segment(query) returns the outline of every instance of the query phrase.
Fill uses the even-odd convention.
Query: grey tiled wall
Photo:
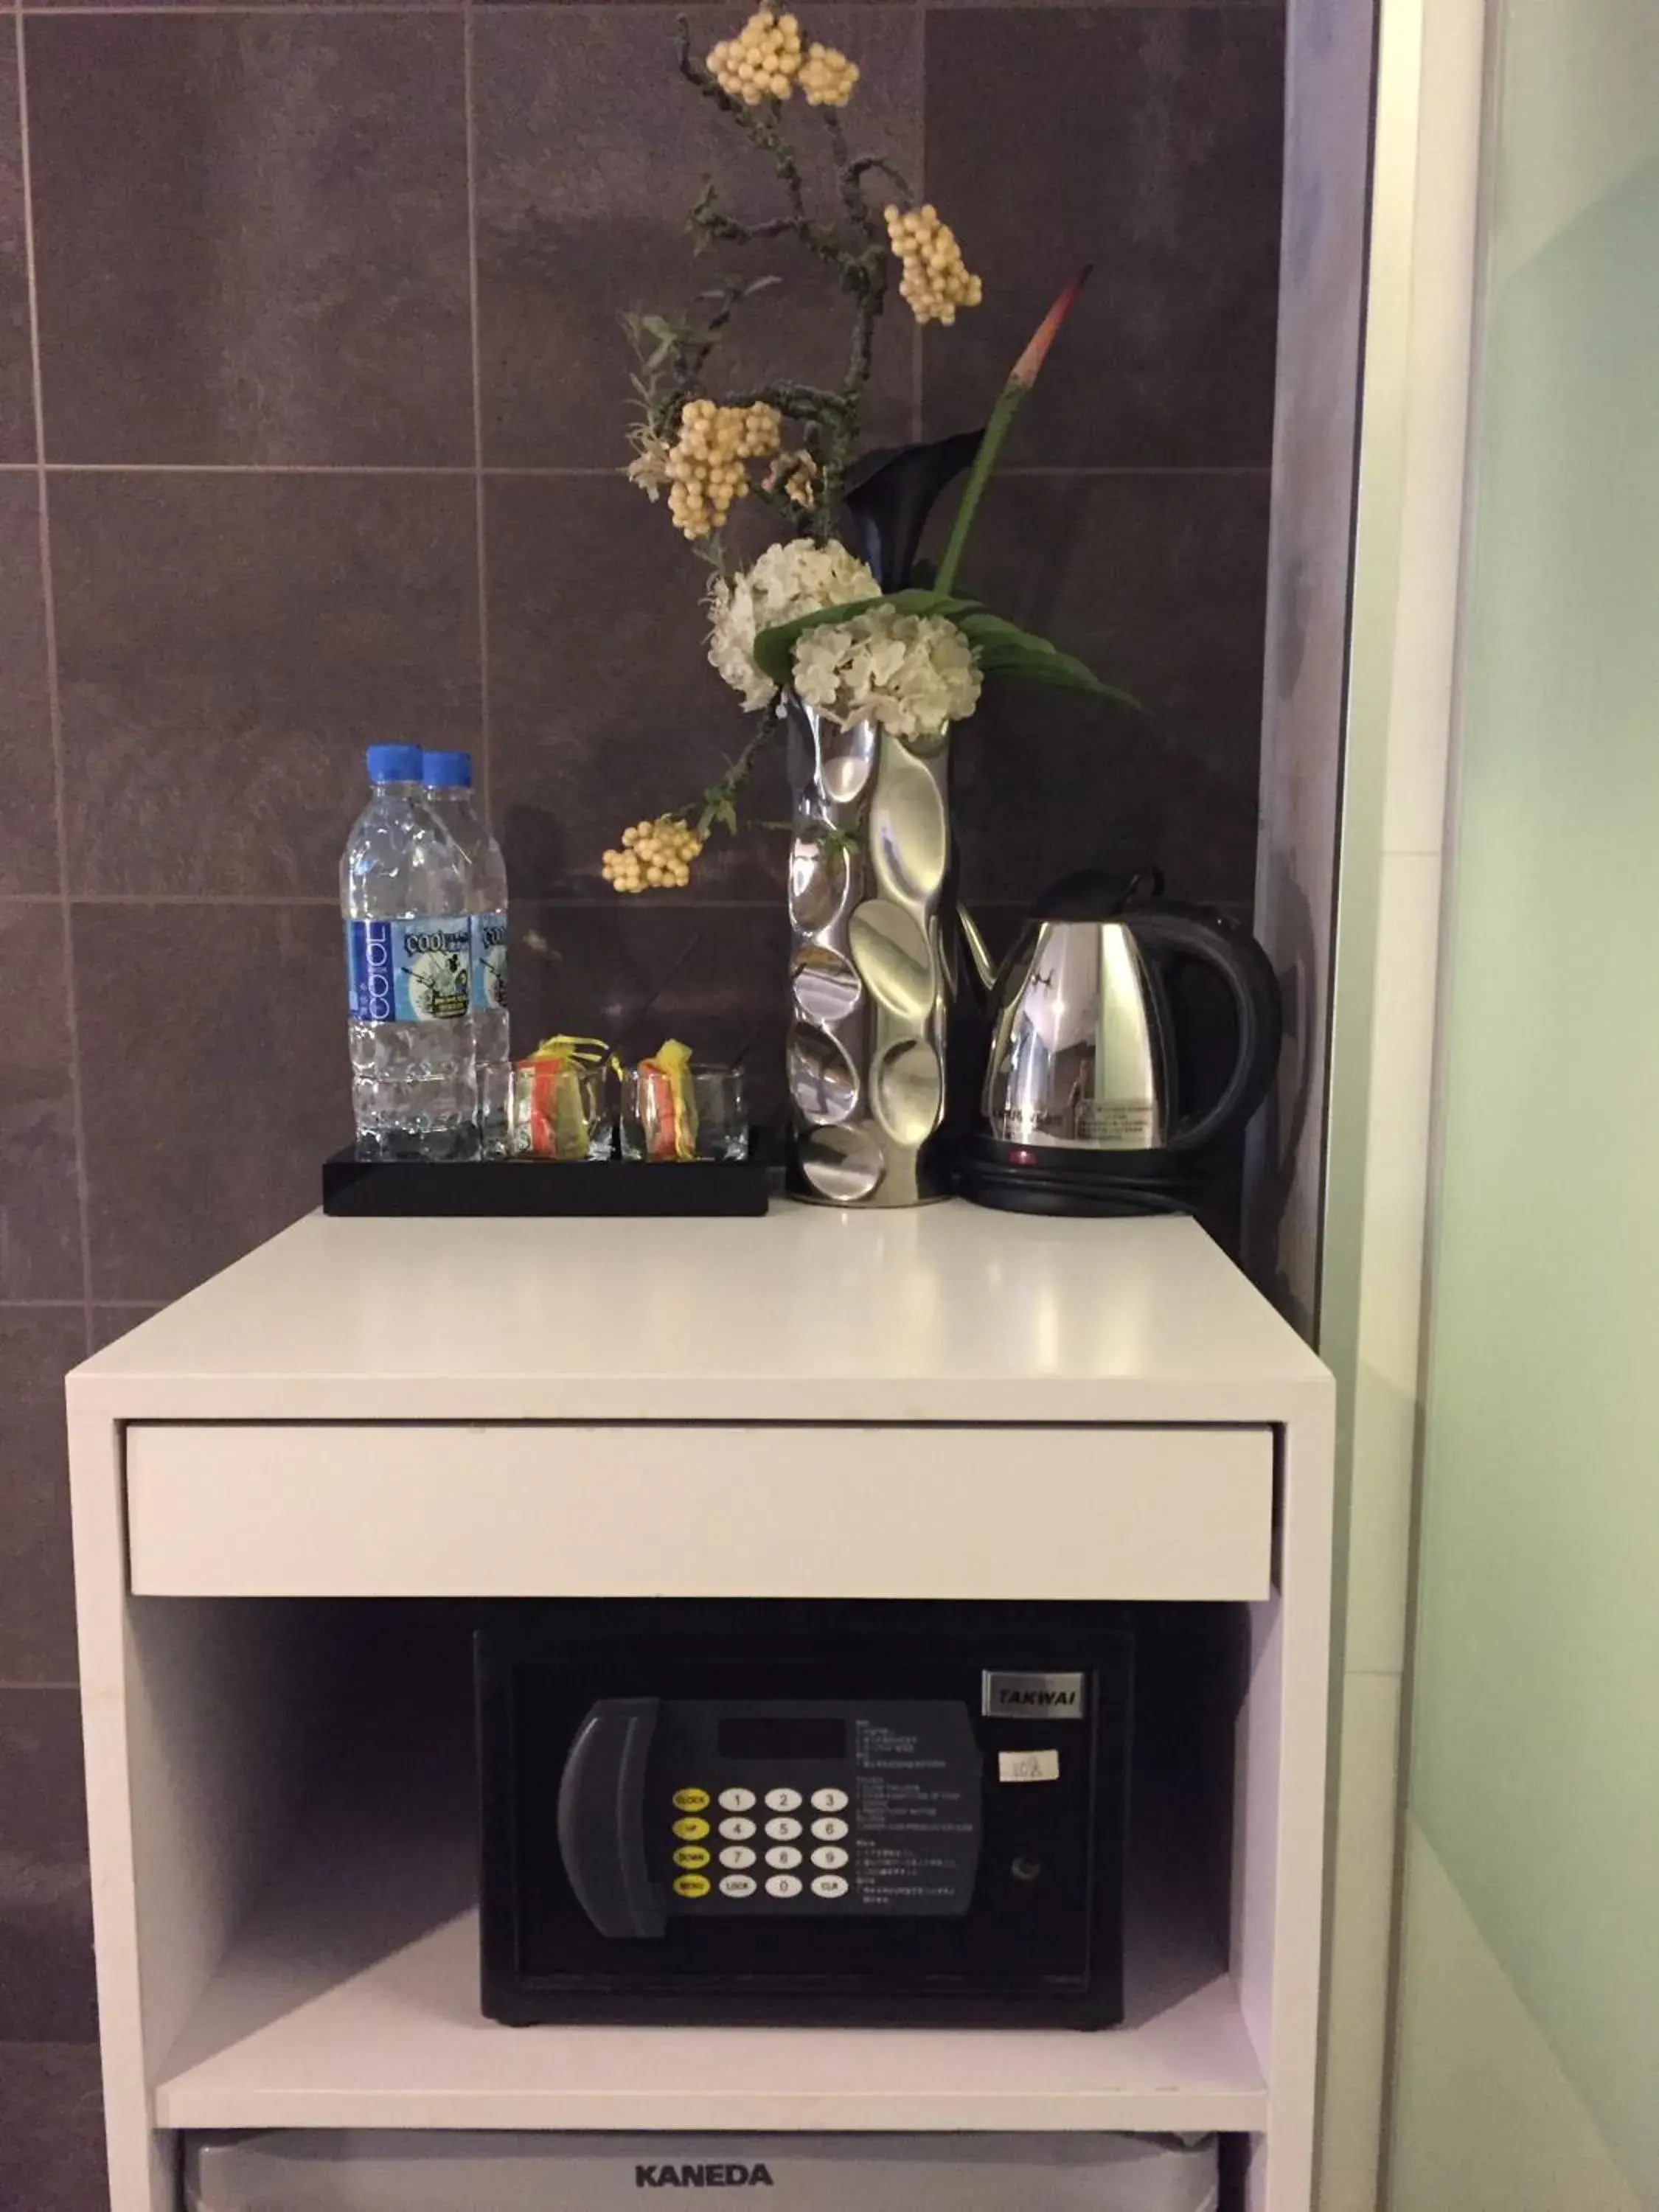
[[[776,850],[721,849],[695,893],[650,904],[605,894],[595,860],[622,822],[695,789],[740,738],[731,699],[702,660],[696,566],[655,510],[617,479],[627,375],[617,317],[688,290],[682,210],[724,143],[671,69],[673,10],[653,4],[101,6],[0,10],[0,953],[10,1012],[0,1060],[0,2205],[23,2212],[93,2212],[101,2199],[59,1389],[64,1368],[310,1203],[318,1159],[348,1128],[332,867],[357,795],[362,744],[394,737],[471,744],[505,832],[519,924],[515,989],[522,1039],[558,1026],[750,1053],[763,1095],[775,1095],[782,933]],[[989,501],[969,582],[1087,655],[1145,702],[1140,720],[1046,695],[991,700],[960,745],[965,886],[997,927],[1063,868],[1161,858],[1176,890],[1248,905],[1254,862],[1280,141],[1281,21],[1259,0],[1039,6],[854,0],[810,18],[864,64],[854,134],[894,151],[955,223],[988,300],[952,333],[884,332],[872,425],[884,437],[973,422],[1061,278],[1086,258],[1097,272]],[[826,343],[811,280],[792,270],[776,341],[807,368]],[[730,27],[731,10],[691,7],[700,40]]]

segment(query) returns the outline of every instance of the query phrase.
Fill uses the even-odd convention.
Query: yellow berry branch
[[[738,32],[695,58],[686,17],[678,18],[676,51],[680,75],[771,162],[781,195],[781,211],[745,221],[723,205],[714,182],[706,183],[688,215],[697,249],[793,240],[832,275],[852,313],[844,374],[832,388],[781,379],[716,397],[707,367],[739,307],[775,276],[747,283],[729,276],[700,296],[690,318],[635,315],[628,325],[640,362],[629,477],[655,500],[665,495],[674,525],[713,564],[711,659],[752,709],[794,677],[766,665],[760,644],[793,632],[799,617],[779,623],[779,611],[835,583],[868,587],[873,574],[836,541],[850,475],[857,462],[877,325],[895,287],[919,324],[950,321],[983,296],[950,228],[931,205],[918,206],[901,172],[880,155],[853,155],[841,116],[860,77],[857,64],[835,49],[805,39],[798,19],[763,0]],[[776,704],[769,703],[742,753],[689,805],[632,824],[605,857],[605,876],[620,891],[681,888],[714,828],[738,828],[738,799],[762,750],[782,727]],[[966,690],[975,667],[961,637],[917,635],[902,641],[927,684],[945,692],[948,714],[972,711]],[[787,534],[743,572],[729,569],[720,536],[734,505],[754,494],[785,519]],[[813,211],[800,152],[786,124],[783,106],[797,95],[823,119],[835,195],[825,220]],[[870,177],[882,177],[896,198],[884,205],[866,189]],[[755,582],[775,554],[786,556],[762,584]],[[742,591],[746,614],[733,620],[734,594]],[[862,598],[847,611],[889,604]],[[915,720],[915,700],[895,703]]]
[[[763,105],[736,95],[723,84],[712,69],[691,54],[690,23],[682,16],[678,22],[678,55],[680,71],[698,92],[735,123],[774,163],[788,199],[790,223],[805,245],[824,258],[835,259],[838,245],[834,232],[825,232],[811,222],[807,209],[805,182],[794,149],[781,121],[777,108],[778,93],[768,94]],[[787,93],[791,79],[782,78],[782,91]]]
[[[677,427],[683,405],[697,393],[702,373],[709,357],[722,339],[738,307],[759,292],[774,288],[779,280],[770,275],[750,280],[729,275],[699,296],[697,305],[708,307],[701,322],[674,322],[650,313],[625,316],[624,325],[641,368],[633,385],[645,408],[645,428],[660,436]]]
[[[719,209],[714,185],[708,181],[690,212],[690,223],[701,237],[731,243],[750,243],[777,237],[798,234],[799,226],[793,216],[784,216],[754,223],[742,223]]]
[[[756,717],[755,732],[720,778],[705,789],[689,808],[631,824],[622,832],[617,846],[604,852],[600,873],[614,890],[625,895],[687,887],[691,870],[715,826],[736,835],[739,826],[736,802],[762,751],[781,728],[775,709],[769,707]]]
[[[805,428],[805,452],[817,492],[811,510],[811,532],[823,543],[833,532],[842,481],[856,454],[864,394],[871,371],[875,328],[885,302],[889,267],[881,224],[863,193],[862,178],[874,172],[884,173],[908,196],[896,169],[879,157],[851,158],[837,111],[849,97],[860,72],[846,57],[815,43],[804,51],[796,21],[761,9],[737,40],[718,44],[705,64],[693,56],[687,19],[679,19],[677,50],[680,73],[771,159],[785,192],[787,214],[753,223],[739,222],[720,206],[714,185],[707,185],[691,211],[691,228],[705,241],[741,244],[791,235],[833,270],[854,305],[854,323],[846,375],[838,392],[799,385],[763,384],[733,405],[763,402]],[[812,221],[799,156],[781,119],[780,103],[796,85],[823,115],[830,143],[842,202],[854,234],[850,241],[836,226]]]
[[[902,295],[918,322],[952,322],[959,308],[980,304],[981,282],[967,270],[954,234],[932,206],[888,204],[878,217],[864,189],[868,175],[884,174],[908,204],[913,197],[898,170],[880,155],[852,157],[840,116],[860,76],[857,64],[835,49],[804,39],[798,19],[763,2],[734,37],[717,42],[702,61],[692,54],[689,20],[678,19],[677,54],[679,73],[770,160],[784,191],[785,213],[743,222],[720,205],[714,184],[706,184],[689,215],[697,244],[745,245],[792,236],[834,273],[854,312],[846,370],[838,389],[773,381],[722,404],[710,398],[701,380],[708,356],[747,289],[728,279],[715,294],[715,310],[701,326],[637,316],[630,325],[645,374],[635,382],[644,406],[628,475],[655,499],[667,489],[675,525],[695,544],[715,538],[732,504],[755,490],[804,535],[825,546],[835,538],[847,476],[857,459],[863,406],[872,368],[874,336],[897,260]],[[797,93],[823,118],[845,225],[813,220],[799,153],[783,122],[782,105]],[[752,422],[775,416],[799,428],[799,445],[750,444]],[[747,464],[757,458],[770,464],[757,480]]]

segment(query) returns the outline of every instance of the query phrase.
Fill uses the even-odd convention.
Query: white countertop
[[[1182,1218],[1097,1222],[1005,1215],[954,1202],[907,1212],[847,1212],[784,1202],[763,1220],[357,1220],[309,1216],[76,1370],[70,1389],[76,1410],[114,1419],[737,1420],[1261,1422],[1326,1404],[1331,1384],[1318,1360],[1194,1222]]]

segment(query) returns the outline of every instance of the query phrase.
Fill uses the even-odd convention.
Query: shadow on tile
[[[738,390],[758,374],[837,385],[843,372],[849,323],[832,276],[797,246],[760,243],[692,260],[685,217],[707,177],[718,179],[726,206],[746,222],[775,213],[782,203],[772,168],[678,75],[671,14],[623,7],[483,11],[476,47],[479,299],[485,453],[491,465],[605,466],[625,460],[632,362],[620,325],[627,310],[679,313],[725,269],[781,275],[784,283],[740,315],[715,365],[722,390]],[[859,152],[878,151],[919,174],[921,107],[919,18],[907,10],[829,8],[813,16],[814,33],[853,52],[866,72],[848,120]],[[872,443],[908,434],[911,392],[910,333],[901,309],[881,335],[868,426]],[[798,102],[789,112],[815,200],[830,219],[837,214],[821,117]],[[700,44],[741,20],[713,11],[696,21]]]
[[[98,2049],[94,2044],[0,2043],[0,2203],[14,2212],[108,2212],[109,2197],[105,2159]]]
[[[0,1310],[0,1680],[64,1682],[75,1679],[76,1664],[63,1389],[63,1375],[86,1355],[88,1333],[80,1308]]]
[[[1255,879],[1267,495],[1265,477],[1194,476],[1009,477],[994,485],[985,502],[963,581],[1001,612],[1053,638],[1140,702],[1141,713],[1040,688],[995,683],[956,739],[955,780],[964,896],[972,902],[1028,903],[1060,875],[1092,865],[1127,873],[1150,861],[1164,866],[1172,895],[1213,900],[1249,913]]]
[[[700,1060],[743,1063],[752,1118],[765,1119],[777,1112],[782,1097],[781,1061],[787,967],[787,927],[782,903],[726,908],[694,902],[662,907],[642,896],[590,906],[540,904],[521,909],[514,954],[514,1050],[527,1052],[542,1036],[560,1031],[602,1036],[627,1060],[636,1060],[672,1036],[689,1044]]]
[[[487,531],[494,811],[501,826],[514,900],[605,894],[599,860],[629,822],[689,803],[744,745],[751,728],[737,697],[707,664],[704,571],[659,506],[618,477],[494,479],[488,487]],[[699,867],[700,898],[781,897],[782,842],[757,830],[739,841],[715,837]],[[781,769],[775,757],[748,793],[751,819],[778,819],[786,811]]]
[[[27,245],[18,74],[15,46],[9,40],[0,48],[0,462],[32,461],[35,457],[35,428],[27,288]]]
[[[54,475],[50,492],[71,884],[77,894],[337,896],[339,852],[365,794],[362,747],[384,739],[476,746],[479,727],[477,539],[473,489],[463,478],[184,474]]]
[[[319,1162],[351,1132],[338,916],[326,907],[83,906],[75,911],[94,1295],[105,1300],[172,1298],[273,1234],[318,1203]],[[150,1010],[168,1002],[192,1009],[188,1023],[159,1024]]]
[[[57,820],[40,562],[40,493],[33,475],[0,475],[0,778],[8,796],[0,814],[0,893],[56,894],[59,883]],[[0,423],[3,423],[4,397],[0,396]]]
[[[32,16],[27,27],[30,118],[47,451],[56,461],[143,463],[465,464],[473,452],[462,24],[457,17],[367,16],[327,10],[301,15]]]
[[[1048,464],[1184,466],[1266,464],[1271,455],[1283,98],[1281,19],[1273,9],[1128,6],[931,10],[927,16],[927,186],[986,283],[985,306],[925,339],[924,414],[933,434],[977,422],[1051,299],[1077,267],[1092,263],[1094,276],[1010,445],[1010,458]]]
[[[5,1050],[0,1054],[0,1297],[13,1299],[77,1297],[83,1296],[69,1020],[61,908],[54,903],[0,904],[0,972],[20,980],[10,1003]]]
[[[0,1688],[0,2045],[9,2041],[91,2042],[96,2033],[78,1695],[72,1688]]]

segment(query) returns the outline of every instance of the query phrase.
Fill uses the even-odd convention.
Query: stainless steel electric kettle
[[[1041,901],[989,987],[988,1042],[976,1121],[958,1163],[966,1195],[1022,1210],[1109,1212],[1186,1209],[1205,1153],[1247,1121],[1267,1093],[1277,1061],[1282,1029],[1278,983],[1266,956],[1249,933],[1217,913],[1162,901],[1162,876],[1147,869],[1122,889],[1097,871],[1067,878]],[[1177,988],[1181,970],[1195,963],[1222,987],[1209,994],[1223,1025],[1231,1016],[1231,1061],[1204,1097],[1183,1095],[1183,1069],[1218,1058],[1208,1038],[1189,1036],[1194,993]]]

